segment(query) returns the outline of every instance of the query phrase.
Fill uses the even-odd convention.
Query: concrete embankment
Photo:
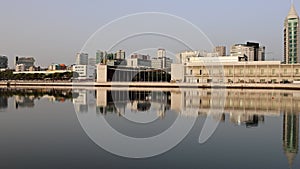
[[[9,81],[11,82],[2,81],[0,84],[1,87],[12,87],[10,88],[19,87],[52,87],[57,88],[55,87],[64,88],[85,88],[89,87],[96,88],[100,87],[133,88],[209,88],[213,87],[220,88],[226,88],[235,89],[233,88],[242,89],[272,89],[295,90],[299,90],[300,88],[300,84],[261,84],[247,83],[231,84],[211,85],[207,83],[203,84],[178,83],[166,83],[162,82],[160,83],[154,82],[150,83],[144,82],[134,82],[130,83],[126,82],[109,82],[105,83],[85,82],[76,83],[68,82],[40,82],[30,81],[32,82],[26,81]]]

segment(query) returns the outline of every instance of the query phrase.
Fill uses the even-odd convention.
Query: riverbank
[[[11,82],[2,81],[0,84],[1,87],[9,87],[13,88],[14,87],[48,87],[71,88],[82,88],[91,87],[96,88],[101,87],[134,88],[210,88],[215,87],[215,88],[250,89],[271,89],[292,90],[296,90],[300,89],[300,84],[271,84],[251,83],[226,84],[216,85],[211,85],[207,83],[203,84],[180,83],[152,82],[150,83],[146,82],[109,82],[105,83],[87,82],[74,83],[70,82],[63,81],[57,82],[51,82],[29,81],[9,81]]]

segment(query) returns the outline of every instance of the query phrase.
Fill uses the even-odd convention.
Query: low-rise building
[[[48,70],[52,71],[59,70],[66,70],[67,68],[68,67],[64,64],[51,64],[48,68]]]
[[[15,67],[15,71],[17,72],[21,72],[25,71],[25,65],[23,64],[17,64]]]
[[[151,63],[150,56],[148,55],[144,55],[135,53],[131,55],[131,58],[126,60],[128,68],[129,67],[137,68],[144,67],[149,68],[151,67]]]
[[[229,61],[223,60],[224,56],[217,59],[219,60],[208,62],[200,61],[196,58],[189,61],[183,64],[177,64],[172,67],[174,67],[183,69],[183,73],[179,72],[175,69],[172,69],[171,72],[172,80],[189,83],[208,83],[212,82],[231,83],[286,83],[300,80],[300,64],[283,64],[279,61],[266,61],[240,62],[235,59],[235,61]]]
[[[15,66],[20,65],[24,65],[24,69],[27,70],[31,67],[34,66],[35,59],[32,57],[22,57],[16,56],[15,61]]]
[[[74,65],[73,67],[73,71],[78,73],[79,77],[78,75],[78,79],[89,80],[94,80],[95,78],[95,68],[94,66],[84,65]]]

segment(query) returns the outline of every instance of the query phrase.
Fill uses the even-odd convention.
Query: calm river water
[[[234,169],[247,168],[252,169],[281,168],[300,168],[300,155],[298,154],[299,136],[300,91],[260,90],[227,90],[220,93],[207,89],[138,89],[132,90],[111,88],[100,88],[95,90],[48,89],[0,89],[0,160],[0,168],[31,168],[99,168],[103,169],[136,168],[189,168],[212,169],[227,168]],[[207,126],[212,135],[207,136],[207,142],[199,143],[199,137],[205,122],[209,117],[216,127]],[[149,158],[140,158],[144,156]]]

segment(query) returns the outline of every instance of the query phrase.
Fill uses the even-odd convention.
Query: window
[[[201,71],[200,69],[199,74],[202,75],[202,70]]]
[[[261,74],[264,74],[264,69],[261,69]]]
[[[190,70],[190,75],[194,74],[193,73],[193,70]]]
[[[275,75],[275,69],[272,69],[272,75]]]
[[[296,69],[295,72],[295,74],[299,74],[299,69]]]
[[[240,69],[240,74],[243,75],[243,69]]]
[[[253,69],[250,69],[250,73],[252,76],[253,72]]]

